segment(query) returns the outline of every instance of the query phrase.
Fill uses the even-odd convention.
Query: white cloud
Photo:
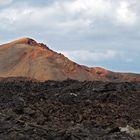
[[[9,7],[0,11],[0,19],[1,23],[0,23],[2,27],[5,27],[13,25],[11,29],[15,27],[15,29],[17,28],[32,26],[32,25],[42,27],[46,29],[54,30],[58,29],[64,32],[71,31],[89,31],[93,28],[94,28],[95,23],[101,22],[105,19],[112,23],[117,23],[121,25],[127,25],[134,24],[136,21],[137,17],[135,12],[131,10],[131,4],[132,3],[127,0],[123,1],[119,0],[115,4],[114,0],[85,0],[87,1],[79,0],[59,0],[61,1],[56,1],[49,5],[47,5],[43,7],[37,7],[29,6]],[[7,2],[9,1],[10,2],[12,0],[7,0]]]
[[[122,52],[119,52],[115,50],[111,50],[97,51],[80,50],[75,50],[73,51],[61,51],[61,53],[65,55],[67,57],[75,61],[79,61],[80,59],[80,62],[90,62],[88,61],[93,62],[101,62],[106,61],[112,59],[113,59],[122,55]]]
[[[10,24],[14,23],[12,24],[14,24],[19,21],[28,17],[28,16],[31,12],[31,10],[29,9],[22,9],[16,8],[18,9],[14,8],[11,8],[8,10],[9,9],[3,10],[4,11],[0,13],[0,17],[5,20],[9,21]],[[27,18],[26,20],[28,20]]]
[[[119,8],[117,9],[117,13],[116,17],[118,22],[119,23],[127,25],[131,25],[135,23],[136,23],[137,18],[136,13],[131,10],[131,3],[128,1],[121,1],[120,4]]]

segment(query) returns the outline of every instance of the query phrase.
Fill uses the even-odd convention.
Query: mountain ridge
[[[39,43],[32,39],[27,37],[19,39],[6,44],[0,45],[0,77],[24,77],[34,79],[41,81],[52,80],[60,81],[68,79],[72,79],[82,81],[86,80],[89,81],[95,80],[108,81],[140,81],[140,74],[127,73],[115,72],[110,71],[100,67],[89,67],[82,65],[80,65],[70,60],[62,54],[56,52],[52,50],[46,45],[42,43]]]

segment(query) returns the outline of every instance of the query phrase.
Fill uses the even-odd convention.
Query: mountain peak
[[[33,45],[31,46],[35,45],[38,45],[38,43],[33,39],[26,37],[22,38],[21,38],[12,42],[13,43],[18,44],[22,44]]]
[[[71,79],[83,81],[93,80],[112,81],[140,81],[140,76],[139,74],[119,73],[113,72],[99,67],[95,67],[91,68],[84,66],[78,64],[74,62],[52,50],[48,48],[45,44],[36,42],[36,41],[30,38],[22,38],[0,46],[0,77],[24,77],[34,79],[41,81],[50,80],[60,80]]]

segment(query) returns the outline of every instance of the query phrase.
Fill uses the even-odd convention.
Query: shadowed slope
[[[0,77],[25,77],[40,80],[38,81],[53,80],[64,80],[69,78],[83,81],[84,80],[105,80],[122,81],[120,80],[126,81],[124,80],[131,81],[140,81],[140,75],[132,74],[128,74],[116,73],[100,68],[90,68],[83,66],[77,64],[71,61],[63,55],[55,52],[49,49],[46,45],[39,43],[38,43],[32,39],[28,38],[24,38],[17,40],[10,43],[6,44],[0,46]]]

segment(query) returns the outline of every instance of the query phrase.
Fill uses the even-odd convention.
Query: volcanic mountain
[[[21,38],[23,39],[16,40],[12,42],[2,45],[0,45],[0,77],[2,78],[17,77],[22,77],[39,80],[40,81],[53,80],[62,81],[60,80],[71,79],[83,81],[86,80],[90,81],[94,80],[113,81],[140,81],[140,74],[120,73],[113,72],[99,67],[90,68],[82,65],[80,65],[70,60],[62,54],[55,52],[47,47],[47,46],[41,43],[38,43],[32,39],[28,38]]]

